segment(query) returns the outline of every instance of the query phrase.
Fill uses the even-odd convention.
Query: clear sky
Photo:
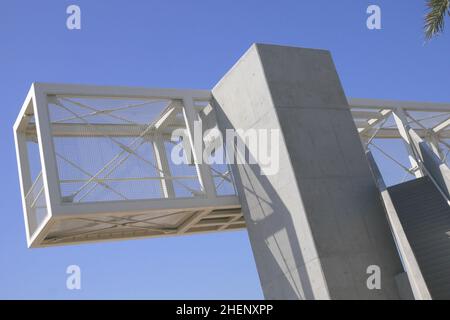
[[[240,232],[171,238],[142,240],[31,250],[26,248],[26,243],[12,130],[12,126],[32,81],[115,85],[210,89],[253,42],[257,42],[329,49],[332,53],[347,96],[450,102],[449,76],[450,72],[450,31],[425,45],[422,30],[425,0],[363,0],[222,1],[213,0],[179,1],[103,1],[27,1],[1,1],[0,10],[0,166],[1,170],[0,199],[1,228],[0,237],[0,298],[189,298],[217,298],[260,299],[262,294],[246,231]],[[69,31],[66,27],[66,7],[71,4],[80,5],[82,14],[82,30]],[[369,31],[366,27],[366,8],[371,4],[380,5],[382,12],[382,30]],[[66,290],[66,266],[78,264],[82,271],[82,290]]]

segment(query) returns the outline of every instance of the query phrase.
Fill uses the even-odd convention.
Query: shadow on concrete
[[[248,158],[248,163],[231,165],[234,178],[237,186],[245,188],[238,193],[248,229],[258,228],[257,232],[248,232],[258,268],[260,280],[262,284],[265,299],[281,298],[286,299],[315,299],[312,283],[307,271],[299,272],[298,267],[304,267],[306,263],[298,242],[298,237],[290,212],[279,195],[278,191],[273,188],[271,182],[262,174],[260,165],[251,163],[256,162],[245,145],[245,151]],[[217,102],[213,99],[212,104],[215,110],[222,134],[228,129],[235,129]],[[250,216],[250,209],[246,197],[256,197],[255,201],[262,216],[257,218]],[[277,234],[284,231],[287,237],[288,246],[280,244]],[[257,246],[258,241],[267,241],[272,237],[276,246],[271,251],[267,243]],[[275,278],[265,279],[260,269],[269,269],[271,274],[276,274]],[[260,196],[262,189],[267,197],[266,199]],[[289,256],[295,259],[289,264]],[[264,238],[256,238],[259,234]],[[282,291],[277,291],[277,288],[282,288]],[[251,205],[254,212],[255,205]],[[244,145],[243,141],[238,141]]]

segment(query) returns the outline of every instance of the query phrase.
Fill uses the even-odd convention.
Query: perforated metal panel
[[[180,101],[164,100],[139,100],[72,98],[52,95],[49,99],[49,110],[54,148],[57,160],[60,190],[64,202],[88,202],[164,198],[165,196],[161,187],[161,180],[166,178],[176,192],[169,197],[192,197],[201,192],[201,187],[194,167],[178,163],[175,169],[170,160],[171,142],[163,143],[163,140],[169,140],[172,129],[187,129],[182,114],[182,105]],[[158,167],[155,149],[159,147],[163,158],[168,159],[169,171],[164,172]],[[156,127],[158,121],[170,111],[171,115],[163,127]]]

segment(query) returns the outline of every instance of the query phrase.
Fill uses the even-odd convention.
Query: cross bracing
[[[448,155],[450,151],[450,104],[436,103],[427,103],[403,101],[392,101],[371,99],[349,99],[350,109],[363,144],[366,149],[371,150],[385,171],[385,179],[391,185],[425,175],[419,164],[420,160],[410,146],[411,142],[406,131],[412,130],[432,148],[442,161],[448,164]]]
[[[193,122],[207,118],[203,112],[210,107],[210,91],[83,86],[38,84],[31,90],[15,126],[28,233],[30,246],[40,246],[117,239],[162,236],[238,229],[246,227],[229,165],[198,165],[198,155],[192,146]],[[387,183],[394,184],[425,174],[416,153],[410,145],[409,129],[428,143],[443,161],[447,162],[450,151],[450,104],[358,99],[349,99],[349,106],[364,148],[370,149],[387,174]],[[181,165],[174,164],[171,157],[174,149],[180,142],[194,160]],[[188,138],[172,141],[173,130],[183,130]]]
[[[172,151],[180,145],[185,153],[193,153],[191,128],[188,123],[205,118],[202,112],[208,106],[210,93],[205,91],[161,90],[136,90],[132,88],[122,88],[111,91],[104,87],[105,94],[98,95],[103,90],[96,90],[95,94],[87,94],[91,86],[42,85],[43,97],[40,101],[36,96],[36,87],[31,90],[15,128],[18,148],[22,155],[21,168],[25,177],[24,190],[27,226],[30,246],[43,246],[79,242],[193,233],[232,230],[245,227],[229,165],[213,165],[199,164],[195,161],[177,164],[172,161]],[[172,134],[176,129],[185,133],[181,138],[173,139]],[[31,168],[36,164],[38,174],[33,176]],[[40,166],[40,160],[44,160],[44,167]],[[125,94],[116,95],[121,90]],[[49,200],[53,196],[57,201]]]

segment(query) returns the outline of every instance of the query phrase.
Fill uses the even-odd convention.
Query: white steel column
[[[212,198],[216,196],[215,187],[212,175],[210,169],[208,165],[204,163],[203,154],[203,133],[201,129],[199,132],[199,137],[195,136],[195,124],[201,123],[197,112],[194,107],[194,103],[193,99],[189,97],[185,97],[183,100],[183,115],[186,123],[190,144],[191,144],[193,160],[196,167],[197,172],[202,189],[205,194],[208,198]],[[196,141],[196,139],[200,139],[202,141]]]
[[[424,175],[419,165],[419,162],[416,153],[414,152],[413,145],[411,138],[409,135],[408,130],[409,127],[406,115],[402,108],[396,108],[393,113],[396,124],[398,128],[399,133],[403,140],[406,148],[411,165],[411,170],[414,175],[418,178],[423,177]]]
[[[169,164],[166,153],[166,149],[164,144],[164,140],[162,139],[161,134],[157,133],[154,138],[153,145],[154,154],[156,165],[159,171],[159,175],[161,178],[161,190],[164,198],[175,198],[175,193],[173,183],[170,171]]]

